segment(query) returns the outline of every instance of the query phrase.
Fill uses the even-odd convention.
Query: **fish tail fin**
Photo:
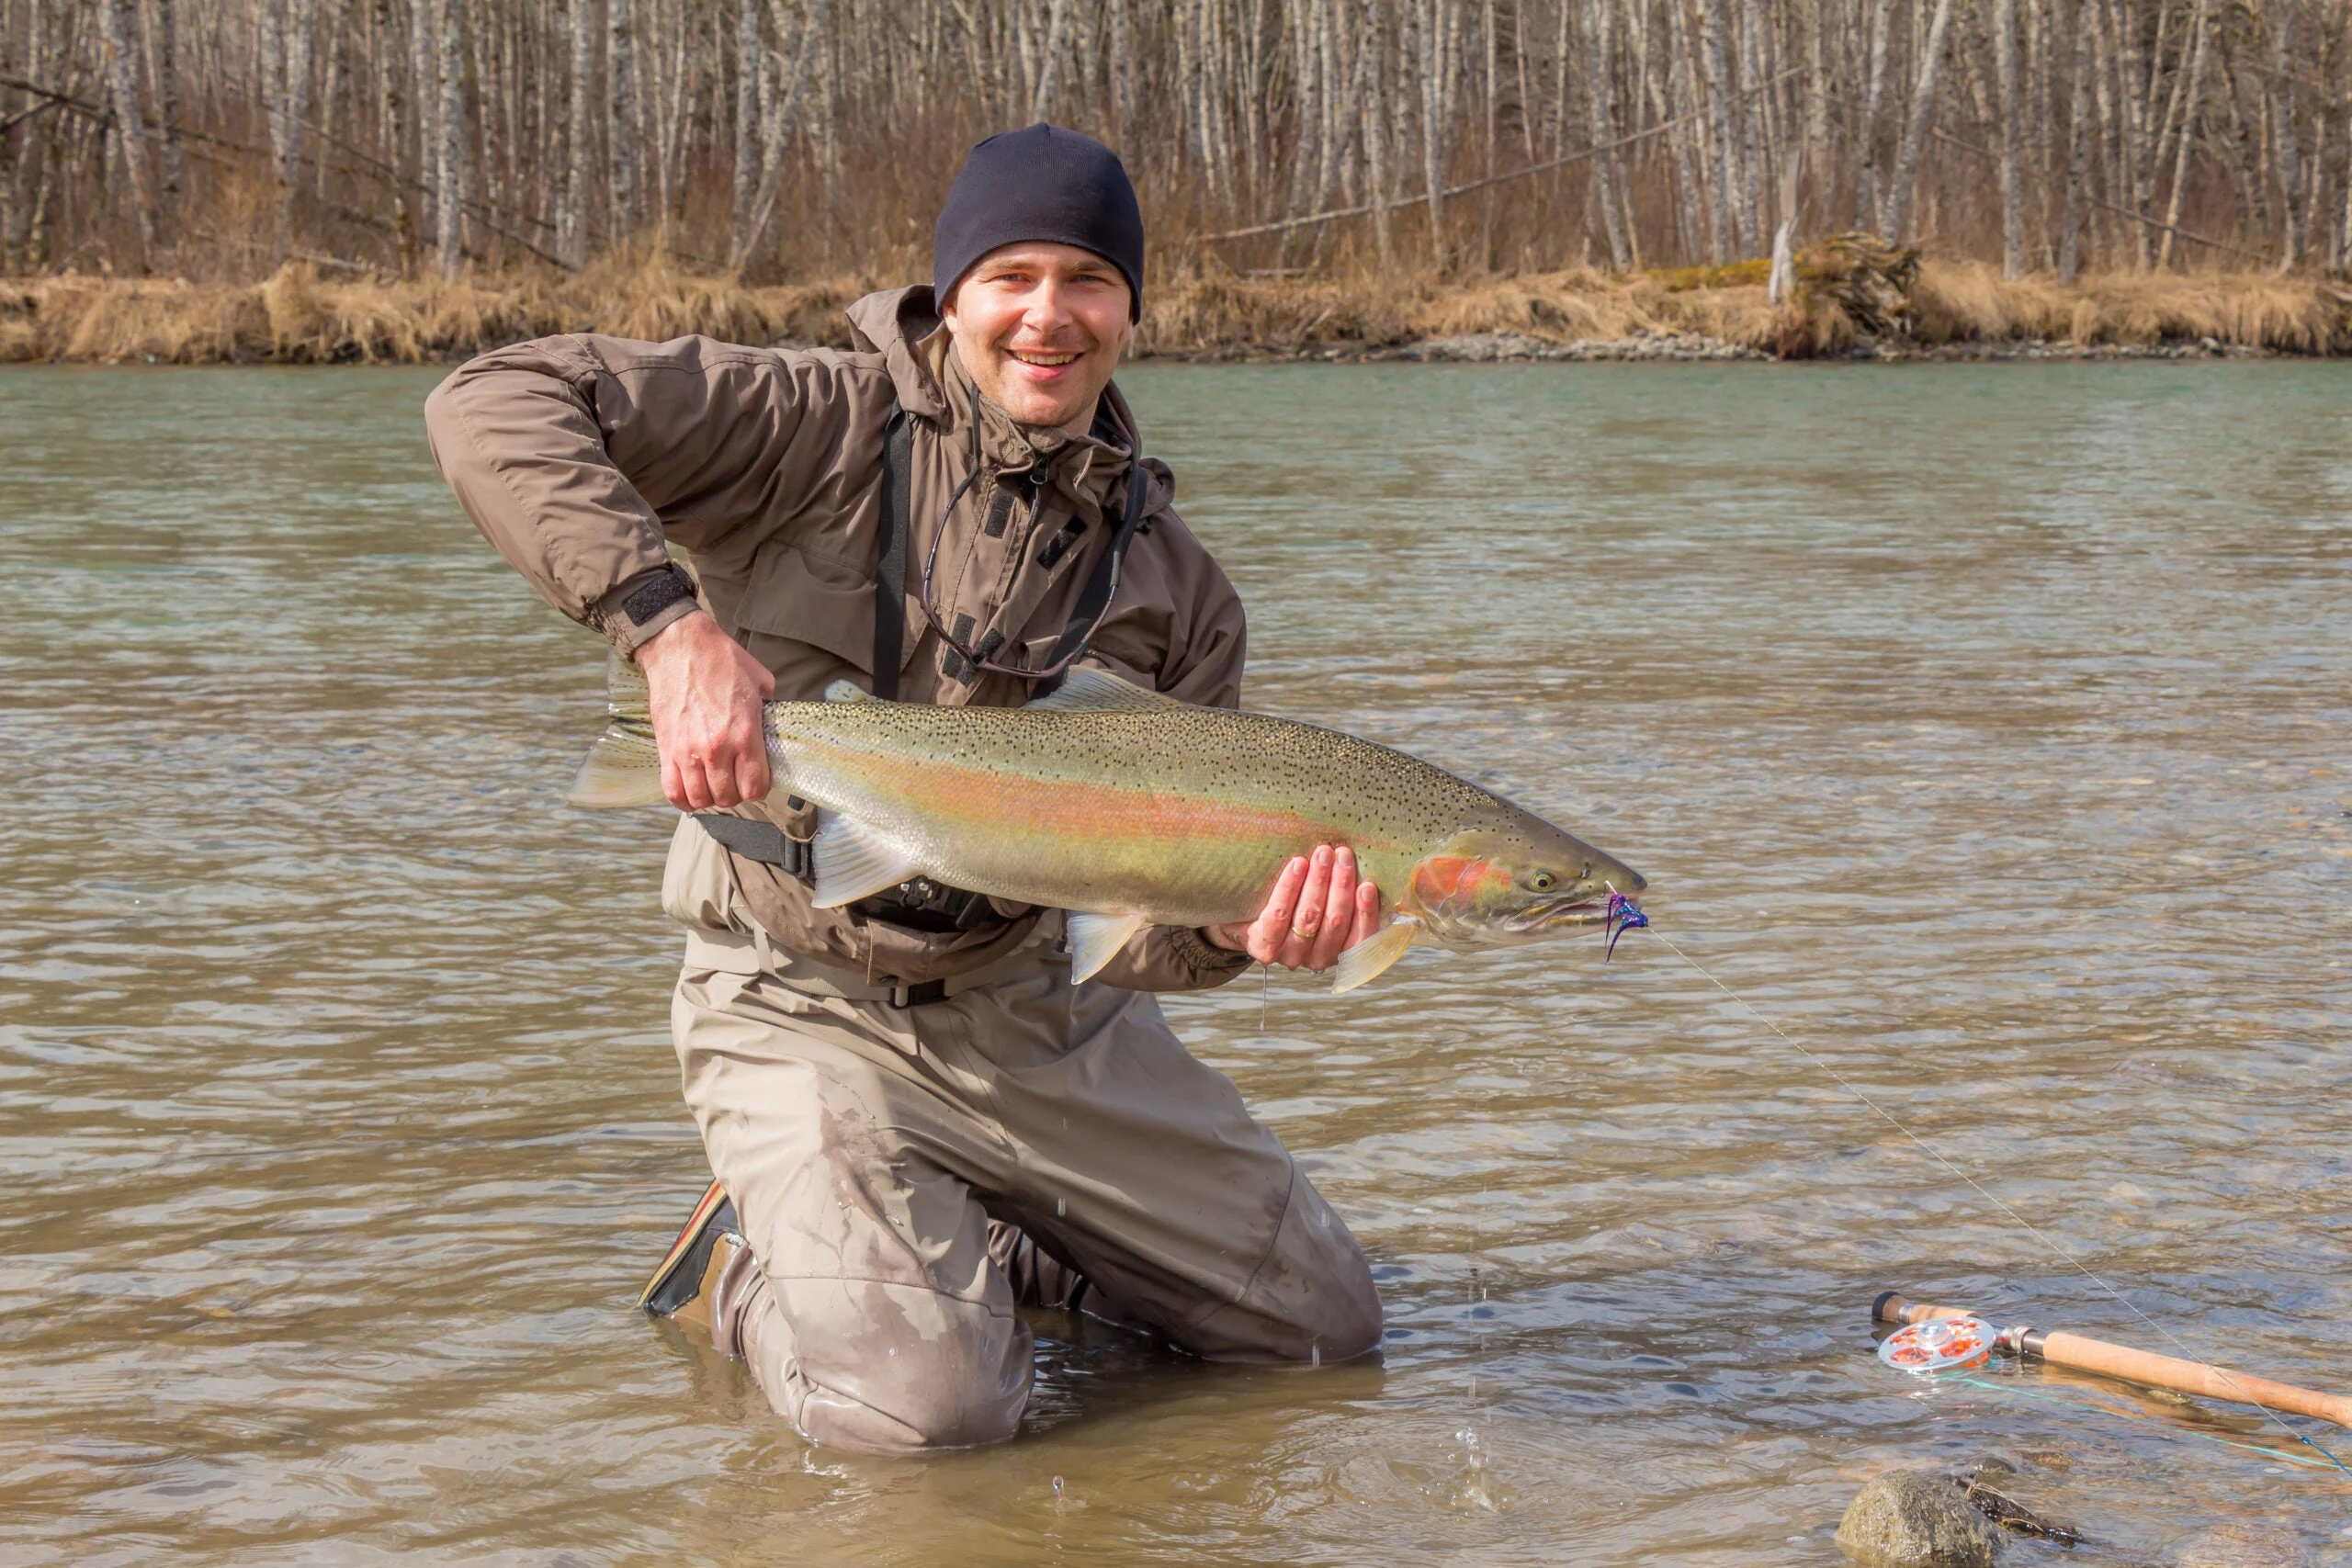
[[[659,752],[650,724],[649,688],[642,671],[616,653],[608,666],[608,725],[588,751],[567,798],[575,806],[602,809],[662,803]]]
[[[658,748],[650,728],[630,720],[616,718],[596,739],[581,767],[569,794],[571,805],[599,809],[661,804],[664,801]]]

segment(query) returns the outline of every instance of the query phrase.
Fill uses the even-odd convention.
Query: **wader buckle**
[[[895,986],[891,987],[886,1004],[893,1009],[902,1010],[915,1007],[927,1005],[946,999],[946,983],[942,980],[932,980],[910,987]]]

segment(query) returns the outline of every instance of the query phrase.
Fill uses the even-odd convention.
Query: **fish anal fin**
[[[832,812],[821,812],[812,844],[814,858],[814,886],[810,901],[817,908],[838,908],[898,885],[921,873],[902,853],[856,819]]]
[[[1140,914],[1096,914],[1072,911],[1067,917],[1067,931],[1072,963],[1072,983],[1086,981],[1106,966],[1148,922]]]
[[[1145,689],[1096,667],[1075,667],[1069,671],[1060,685],[1053,692],[1024,705],[1035,711],[1151,711],[1184,705],[1176,700]]]
[[[1399,919],[1341,953],[1334,967],[1333,994],[1345,993],[1380,976],[1401,957],[1419,934],[1419,925],[1411,919]]]

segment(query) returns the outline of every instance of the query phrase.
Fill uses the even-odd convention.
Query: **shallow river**
[[[746,1379],[629,1304],[707,1176],[666,1041],[675,939],[655,906],[665,813],[589,817],[559,798],[601,712],[601,645],[537,602],[457,513],[423,447],[416,372],[9,370],[0,384],[0,1562],[380,1563],[1831,1563],[1839,1511],[1874,1471],[1996,1453],[2019,1467],[2007,1491],[2098,1543],[2021,1562],[2352,1563],[2352,1483],[2274,1421],[2009,1368],[1922,1383],[1874,1359],[1868,1309],[1885,1286],[2326,1387],[2352,1385],[2352,369],[2271,366],[1139,368],[1125,379],[1185,505],[1252,607],[1252,705],[1351,728],[1448,762],[1574,827],[1648,874],[1656,931],[1463,960],[1422,953],[1347,998],[1282,978],[1170,1003],[1179,1028],[1302,1156],[1374,1258],[1390,1325],[1380,1362],[1292,1373],[1215,1368],[1049,1322],[1023,1434],[999,1450],[897,1462],[812,1450],[770,1416]],[[1982,1187],[1976,1190],[1839,1086],[1841,1077]]]

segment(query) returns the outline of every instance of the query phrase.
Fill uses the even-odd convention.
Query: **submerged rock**
[[[1847,1554],[1871,1568],[1989,1568],[1997,1562],[2004,1543],[2003,1533],[1984,1517],[1950,1477],[1937,1472],[1906,1470],[1885,1472],[1869,1481],[1848,1507],[1835,1539]]]
[[[2294,1536],[2279,1529],[2256,1524],[2225,1524],[2205,1531],[2180,1544],[2175,1561],[2179,1568],[2305,1568],[2312,1559]]]

